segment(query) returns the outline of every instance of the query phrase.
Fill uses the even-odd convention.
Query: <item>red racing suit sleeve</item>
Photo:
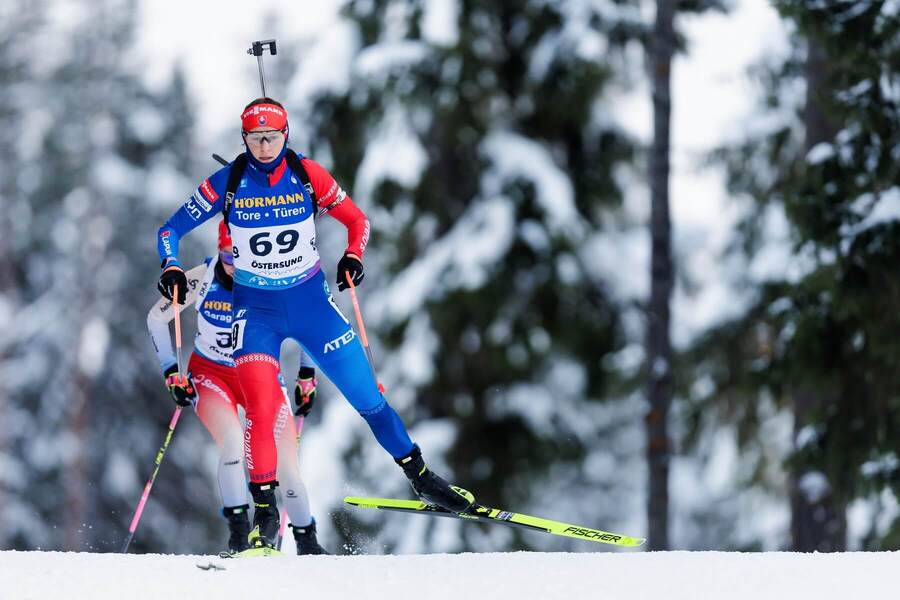
[[[308,158],[303,158],[302,163],[307,172],[317,200],[318,207],[326,209],[328,214],[343,224],[348,229],[348,243],[345,253],[352,253],[362,258],[369,240],[370,230],[369,221],[365,215],[355,204],[350,197],[337,183],[331,174],[323,167],[316,162]]]

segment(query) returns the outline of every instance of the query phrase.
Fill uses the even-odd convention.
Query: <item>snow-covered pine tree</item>
[[[27,247],[27,209],[22,200],[26,183],[18,176],[27,162],[21,143],[5,143],[0,146],[0,218],[0,252],[8,258],[0,263],[0,329],[5,333],[0,338],[0,416],[7,424],[20,423],[25,416],[21,408],[14,403],[14,396],[19,380],[14,367],[18,364],[15,322],[26,306],[19,289],[25,277],[24,266],[12,258],[24,257]],[[20,117],[34,89],[30,84],[31,47],[28,42],[39,28],[45,15],[45,3],[16,0],[0,5],[0,126],[10,140],[22,141],[30,128]],[[5,466],[0,472],[0,503],[5,507],[0,513],[0,548],[11,547],[16,541],[15,523],[30,511],[28,504],[19,497],[17,480],[28,471],[14,444],[13,426],[0,427],[0,462]]]
[[[12,305],[0,352],[4,359],[4,465],[2,483],[5,493],[3,547],[84,550],[118,550],[174,406],[166,395],[145,329],[146,310],[158,298],[153,285],[158,269],[154,245],[154,228],[196,182],[186,175],[191,165],[191,114],[180,76],[166,89],[151,91],[144,87],[132,43],[137,15],[134,1],[68,2],[65,20],[50,20],[51,5],[27,2],[20,15],[38,14],[36,20],[3,20],[3,26],[27,25],[29,55],[23,57],[14,47],[2,60],[19,60],[20,77],[4,87],[4,124],[17,142],[11,162],[4,162],[4,227],[5,263],[12,266],[14,280],[11,293],[4,282],[3,307]],[[176,437],[132,548],[136,550],[173,551],[178,547],[212,551],[223,544],[216,489],[198,449],[212,444],[185,418]]]
[[[611,401],[618,374],[610,357],[624,345],[619,308],[608,295],[600,266],[620,257],[597,253],[604,220],[622,200],[615,169],[634,160],[634,147],[611,120],[605,102],[624,59],[622,47],[639,36],[643,28],[635,8],[621,3],[489,2],[406,2],[378,0],[347,2],[345,22],[328,30],[332,48],[324,84],[301,67],[295,85],[307,126],[302,150],[326,164],[370,216],[373,225],[363,297],[388,393],[432,461],[487,503],[611,525],[639,510],[637,471],[627,459],[640,460],[640,407]],[[440,536],[451,523],[412,524],[403,516],[378,537],[389,548],[409,548],[425,531],[427,549],[531,548],[554,542],[513,532],[462,528],[459,535]],[[345,445],[352,480],[380,494],[410,492],[386,461],[352,452],[369,444],[361,430],[356,442]],[[305,65],[320,64],[312,48]]]
[[[734,246],[752,257],[772,243],[774,231],[788,232],[790,264],[762,280],[747,278],[756,296],[743,317],[713,330],[695,348],[697,371],[692,381],[708,378],[702,398],[695,397],[694,425],[718,427],[721,420],[734,425],[746,455],[760,457],[747,483],[759,490],[772,483],[770,463],[783,461],[790,480],[775,490],[790,499],[792,527],[784,536],[785,546],[802,551],[836,551],[847,547],[847,506],[854,501],[871,520],[868,532],[854,541],[869,549],[898,547],[900,521],[885,523],[880,516],[883,501],[896,502],[900,470],[896,460],[900,383],[897,376],[897,304],[900,299],[896,266],[900,256],[896,210],[898,200],[897,157],[900,144],[900,81],[895,66],[900,58],[900,19],[895,2],[806,2],[785,0],[774,3],[796,32],[788,57],[777,57],[761,72],[767,108],[763,124],[742,144],[723,150],[732,193],[753,199]],[[788,411],[794,420],[792,443],[785,456],[774,452],[763,431],[777,410]]]

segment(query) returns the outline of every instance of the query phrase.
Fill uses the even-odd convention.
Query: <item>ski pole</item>
[[[155,467],[151,476],[146,483],[130,524],[127,536],[123,544],[121,553],[127,553],[156,477],[159,471],[162,460],[172,438],[183,407],[177,406],[170,421],[165,439],[155,458]],[[176,341],[176,357],[178,372],[182,373],[181,358],[181,341],[180,310],[178,302],[178,288],[176,284],[173,288],[173,300],[172,304],[174,313]]]
[[[167,449],[172,437],[181,412],[181,407],[178,405],[170,421],[167,434],[161,447],[156,456],[154,471],[145,486],[141,497],[130,524],[128,534],[121,551],[126,554],[132,540],[138,523],[140,519],[151,489],[159,470],[164,455]]]
[[[178,301],[178,287],[177,284],[173,286],[173,299],[172,303],[174,315],[175,330],[176,362],[179,375],[183,376],[181,351],[182,343],[180,316],[180,305]]]
[[[257,41],[253,42],[251,47],[247,52],[247,53],[257,57],[260,82],[262,94],[263,97],[267,97],[265,83],[265,77],[263,63],[263,53],[265,48],[268,47],[271,56],[277,55],[276,39],[271,39],[269,40]]]
[[[351,297],[360,334],[361,339],[373,376],[377,383],[379,391],[383,394],[385,389],[382,383],[378,381],[373,354],[369,345],[363,319],[360,308],[356,292],[356,287],[349,273],[345,271],[345,276],[351,292]]]

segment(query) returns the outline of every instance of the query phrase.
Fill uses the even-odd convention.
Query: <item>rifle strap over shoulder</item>
[[[228,226],[229,214],[233,202],[234,196],[242,178],[248,162],[247,157],[245,153],[241,153],[233,161],[227,182],[222,212],[225,224]]]

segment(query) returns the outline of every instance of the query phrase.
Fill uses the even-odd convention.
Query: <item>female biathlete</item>
[[[233,274],[232,242],[224,223],[220,221],[217,259],[210,258],[186,273],[186,303],[194,305],[198,313],[198,328],[186,375],[179,374],[169,332],[169,323],[174,317],[170,301],[161,298],[148,313],[147,323],[166,382],[174,400],[180,406],[193,405],[200,420],[214,438],[218,451],[218,482],[224,507],[222,513],[230,525],[229,550],[234,553],[249,549],[250,524],[248,512],[246,479],[243,456],[243,427],[238,416],[238,406],[247,409],[232,358],[231,337]],[[274,439],[279,451],[277,473],[284,485],[283,496],[299,554],[328,554],[317,542],[315,521],[311,516],[307,491],[300,475],[296,445],[297,432],[286,395],[282,388],[273,429]],[[303,354],[295,390],[296,414],[306,416],[312,407],[315,396],[315,372]]]
[[[221,211],[233,237],[234,279],[232,342],[237,374],[247,405],[245,457],[250,474],[250,489],[257,508],[253,517],[260,545],[273,545],[280,525],[275,499],[277,452],[273,429],[282,400],[278,377],[280,344],[287,337],[294,338],[366,421],[381,446],[395,459],[411,482],[413,489],[424,501],[458,513],[468,510],[472,502],[425,466],[419,446],[413,444],[401,419],[380,393],[362,347],[346,317],[337,309],[323,274],[316,245],[315,213],[321,208],[348,228],[348,244],[337,270],[338,291],[346,289],[348,276],[357,285],[363,278],[362,258],[369,235],[369,221],[326,169],[286,148],[289,134],[287,113],[281,104],[267,97],[252,101],[240,115],[245,152],[200,184],[190,199],[159,229],[157,242],[163,270],[157,287],[170,300],[175,286],[184,291],[188,280],[178,260],[180,238]]]

